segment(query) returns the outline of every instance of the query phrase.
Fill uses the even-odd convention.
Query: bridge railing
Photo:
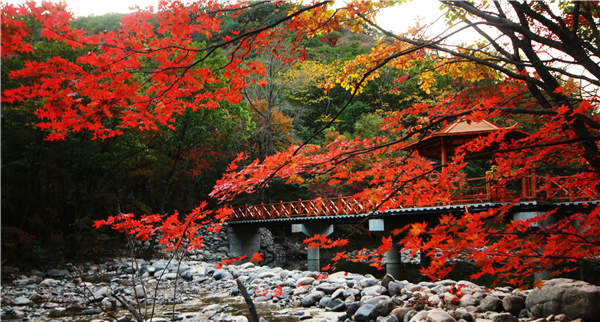
[[[279,203],[247,205],[234,210],[233,219],[255,219],[278,218],[318,216],[324,216],[344,214],[356,214],[369,212],[376,206],[375,202],[369,201],[360,201],[350,196],[339,196],[335,198],[319,198],[311,200],[304,200],[300,199],[296,201],[286,202],[280,201]]]
[[[496,179],[488,177],[469,178],[460,183],[452,193],[450,200],[443,204],[469,204],[489,202],[505,202],[520,198],[524,200],[552,200],[557,201],[590,200],[600,198],[600,191],[586,183],[584,178],[573,176],[554,177],[550,176],[540,177],[534,174],[517,179]],[[373,210],[376,206],[375,202],[367,200],[359,200],[349,196],[339,196],[334,198],[319,198],[311,200],[301,200],[286,202],[281,201],[277,203],[248,205],[235,209],[231,220],[254,219],[265,219],[299,217],[322,216],[366,213]],[[390,204],[395,204],[395,200],[388,200]],[[429,206],[436,206],[442,204],[436,203]]]
[[[579,176],[561,176],[553,177],[548,175],[543,178],[543,183],[539,185],[539,189],[537,191],[539,197],[548,200],[562,200],[566,201],[583,200],[590,200],[598,198],[600,194],[596,187],[590,185],[586,179]]]

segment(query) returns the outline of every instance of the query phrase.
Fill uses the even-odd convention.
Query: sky
[[[420,19],[421,23],[433,21],[440,17],[442,13],[439,9],[439,2],[436,0],[414,0],[400,6],[386,9],[376,18],[378,23],[387,30],[399,33],[406,32],[410,27],[414,25],[417,19]],[[126,13],[131,11],[130,8],[137,6],[144,8],[150,6],[157,6],[158,0],[64,0],[72,12],[77,16],[100,15],[108,13]],[[6,2],[15,3],[21,3],[25,0],[9,0]]]

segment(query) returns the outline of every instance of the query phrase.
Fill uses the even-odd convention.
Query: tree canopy
[[[343,6],[330,1],[315,1],[303,6],[276,0],[227,4],[216,1],[197,2],[161,1],[156,12],[144,9],[123,17],[118,28],[93,34],[71,27],[72,15],[60,4],[2,5],[2,60],[24,56],[22,67],[13,68],[8,75],[14,83],[3,90],[2,104],[30,104],[47,141],[65,140],[83,131],[104,142],[133,133],[172,132],[177,153],[186,153],[198,147],[176,134],[183,128],[195,127],[207,117],[203,111],[223,110],[246,103],[254,110],[256,128],[261,128],[259,160],[247,160],[247,153],[238,155],[209,195],[225,207],[239,196],[259,192],[278,180],[297,185],[340,187],[358,199],[377,203],[377,209],[447,203],[466,177],[472,160],[493,147],[494,153],[488,166],[497,186],[532,175],[562,174],[561,187],[588,199],[598,196],[600,173],[598,93],[600,82],[600,8],[597,2],[561,2],[551,5],[541,1],[482,2],[442,1],[449,29],[434,37],[426,37],[420,28],[406,34],[394,34],[375,24],[374,16],[392,2],[351,1]],[[423,250],[432,260],[421,272],[437,279],[447,273],[457,258],[471,260],[482,270],[475,277],[486,273],[513,284],[522,282],[521,277],[542,270],[569,271],[576,260],[591,260],[600,255],[600,207],[569,215],[551,212],[527,221],[512,221],[505,217],[510,205],[481,213],[466,213],[460,217],[442,216],[437,224],[416,223],[393,232],[404,247]],[[509,140],[506,129],[461,145],[447,163],[434,162],[404,148],[459,118],[471,122],[490,120],[527,132],[525,137]],[[34,56],[38,50],[33,41],[40,38],[80,53],[73,56]],[[304,133],[299,132],[300,145],[290,135],[291,120],[283,105],[289,104],[288,114],[294,113],[291,105],[304,106]],[[370,40],[351,45],[333,55],[313,44],[316,38],[336,49],[355,34]],[[459,46],[447,39],[465,30],[475,30],[484,41]],[[186,113],[200,113],[197,121],[187,121]],[[536,224],[553,216],[552,225]],[[278,133],[278,149],[273,148],[274,133]],[[229,211],[223,211],[217,220],[222,222]],[[275,129],[270,122],[276,119],[281,128]],[[392,247],[387,238],[382,248]],[[196,221],[193,210],[188,222]],[[104,224],[115,224],[114,218]]]

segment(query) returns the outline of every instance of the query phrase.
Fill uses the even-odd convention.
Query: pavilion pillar
[[[292,233],[302,233],[307,236],[311,237],[317,234],[328,236],[334,231],[333,225],[311,224],[292,224]],[[320,260],[320,248],[307,248],[307,270],[312,271],[321,271]]]
[[[442,166],[445,166],[447,163],[447,151],[444,138],[442,137],[440,142],[441,148],[441,158]]]

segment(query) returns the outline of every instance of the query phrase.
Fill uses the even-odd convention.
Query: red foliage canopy
[[[563,171],[575,174],[561,184],[565,189],[580,192],[582,198],[597,196],[600,180],[598,93],[585,91],[574,80],[596,89],[600,86],[598,17],[600,13],[596,2],[574,3],[556,13],[542,3],[535,6],[518,2],[481,8],[464,1],[447,1],[447,5],[457,10],[451,18],[482,34],[490,46],[457,48],[443,42],[445,36],[433,41],[388,33],[372,22],[372,17],[385,2],[354,1],[342,8],[328,11],[331,1],[317,2],[293,11],[284,19],[254,30],[234,31],[218,39],[222,16],[238,14],[250,4],[223,5],[217,1],[187,4],[177,1],[160,1],[157,13],[145,8],[123,18],[121,29],[92,36],[70,27],[71,14],[61,5],[44,2],[40,7],[32,1],[20,6],[2,4],[2,57],[31,52],[31,32],[24,23],[25,15],[41,23],[41,37],[88,52],[73,62],[59,56],[43,61],[27,61],[23,69],[11,73],[10,77],[23,80],[21,87],[2,91],[2,102],[37,101],[40,128],[48,131],[48,140],[63,139],[69,132],[87,130],[100,140],[118,135],[127,129],[153,130],[162,125],[171,127],[175,116],[186,109],[217,108],[220,102],[238,103],[249,78],[265,74],[262,64],[245,60],[246,56],[263,50],[289,32],[297,33],[297,40],[344,28],[358,32],[365,24],[384,32],[390,39],[377,45],[372,52],[344,67],[343,74],[329,81],[326,87],[338,82],[355,96],[367,80],[377,77],[376,70],[388,64],[401,69],[427,56],[440,60],[439,71],[470,86],[459,93],[448,93],[435,104],[417,104],[388,116],[381,126],[385,134],[371,139],[339,137],[325,146],[302,144],[239,168],[244,156],[238,157],[210,195],[223,202],[267,186],[272,178],[279,177],[291,183],[325,178],[330,185],[359,184],[365,187],[354,197],[379,203],[379,209],[445,203],[466,178],[464,169],[472,155],[492,146],[498,146],[490,172],[497,185],[535,173],[539,175]],[[473,261],[484,273],[512,283],[522,283],[519,277],[546,269],[569,270],[575,260],[592,260],[600,255],[599,208],[571,215],[552,213],[526,221],[511,221],[505,218],[506,208],[456,217],[442,216],[438,225],[413,224],[410,228],[395,232],[403,235],[402,247],[422,250],[433,259],[423,273],[438,278],[447,273],[457,259]],[[495,119],[530,132],[527,137],[507,142],[502,131],[476,139],[458,148],[450,163],[444,166],[402,149],[458,117],[473,121]],[[164,243],[177,249],[185,234],[192,245],[201,245],[191,223],[203,220],[207,212],[200,207],[181,222],[176,214],[164,218],[156,215],[135,219],[130,215],[112,217],[96,226],[110,225],[144,240],[160,229]],[[202,64],[218,48],[228,48],[228,63],[213,70]],[[295,46],[287,53],[275,53],[290,63],[303,57],[301,48]],[[383,245],[371,256],[379,266],[381,255],[394,245],[390,238],[383,238]],[[316,236],[306,242],[340,246],[344,243]],[[580,77],[557,63],[581,66],[586,71]],[[487,25],[497,29],[503,37],[493,37],[478,25]],[[534,228],[534,224],[552,215],[555,223]],[[421,89],[429,91],[431,77],[422,76]],[[417,115],[422,121],[406,126],[405,121]],[[202,44],[191,41],[196,34],[204,37]],[[428,48],[451,55],[437,57]],[[219,211],[218,216],[222,221],[229,211]],[[286,29],[274,28],[286,23]]]

